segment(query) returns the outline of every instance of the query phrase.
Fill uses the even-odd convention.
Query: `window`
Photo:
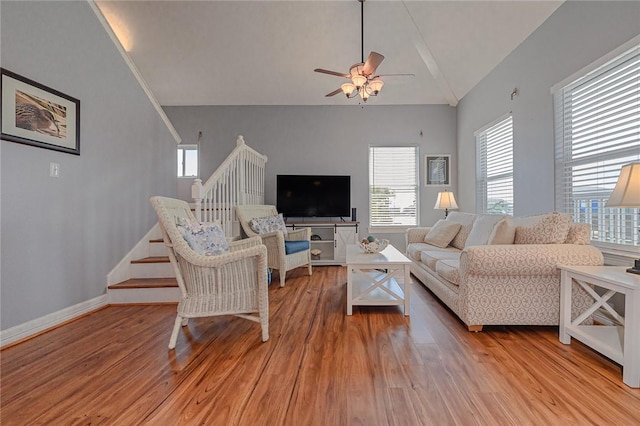
[[[198,145],[179,145],[177,151],[177,163],[178,177],[198,177]]]
[[[476,207],[478,213],[497,214],[506,214],[513,215],[514,207],[513,184],[513,126],[511,114],[502,118],[475,133],[477,154],[476,177]]]
[[[417,226],[418,222],[418,151],[418,147],[369,147],[369,195],[370,227],[400,227]]]
[[[638,233],[640,208],[604,208],[605,204],[611,194],[623,165],[640,160],[640,49],[637,39],[633,48],[614,52],[603,59],[588,72],[583,71],[579,77],[572,77],[568,83],[561,83],[553,88],[556,149],[556,165],[555,169],[557,208],[573,215],[574,221],[590,223],[592,228],[592,240],[602,247],[608,246],[614,249],[623,249],[639,245]]]

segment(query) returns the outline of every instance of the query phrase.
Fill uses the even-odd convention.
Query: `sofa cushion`
[[[285,249],[285,255],[297,253],[302,251],[309,250],[310,246],[310,242],[305,240],[299,241],[284,241]]]
[[[516,218],[516,230],[514,244],[561,244],[566,241],[571,223],[571,216],[568,214],[562,214],[555,212],[549,214]]]
[[[465,247],[480,245],[487,245],[490,237],[495,227],[504,217],[503,215],[494,215],[484,214],[482,215],[478,215],[473,223],[473,226],[465,243]]]
[[[411,243],[407,245],[407,249],[406,251],[409,258],[416,261],[421,261],[421,252],[425,250],[429,250],[434,248],[434,246],[424,243]]]
[[[585,245],[590,244],[590,239],[591,225],[587,223],[573,223],[570,227],[565,244],[576,244]]]
[[[436,271],[436,266],[439,261],[444,260],[459,260],[461,251],[440,251],[436,250],[434,251],[423,251],[421,254],[421,262],[425,265],[431,270]]]
[[[426,235],[423,242],[442,248],[447,247],[454,238],[460,229],[461,225],[459,223],[451,222],[444,220],[439,220]]]
[[[199,254],[209,256],[215,256],[229,252],[229,246],[224,233],[218,223],[205,223],[201,224],[197,222],[193,222],[182,218],[178,218],[177,228],[191,249]]]
[[[438,275],[453,284],[459,286],[460,282],[460,278],[459,267],[460,262],[459,259],[452,259],[448,260],[442,260],[436,263],[436,271]]]
[[[516,227],[513,218],[509,216],[506,216],[498,222],[493,229],[491,234],[488,240],[488,245],[510,244],[514,243]]]
[[[467,238],[472,228],[476,216],[475,214],[459,212],[450,212],[447,218],[448,221],[456,222],[461,224],[461,227],[454,239],[451,241],[450,245],[461,250],[464,249]]]

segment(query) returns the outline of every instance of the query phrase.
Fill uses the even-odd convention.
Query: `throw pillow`
[[[424,238],[424,242],[441,248],[447,247],[459,231],[461,227],[460,223],[444,220],[439,220],[430,230]]]
[[[489,236],[488,243],[489,245],[512,244],[514,243],[515,235],[516,228],[513,220],[509,215],[498,222],[493,229],[491,235]]]
[[[282,214],[277,215],[255,218],[250,220],[249,223],[250,228],[257,234],[264,234],[276,231],[282,231],[285,237],[287,236],[287,230]]]
[[[565,244],[574,244],[585,245],[590,244],[590,237],[591,225],[587,223],[573,223],[570,227]]]
[[[567,214],[562,214],[554,212],[549,214],[523,218],[517,223],[524,224],[516,227],[515,239],[514,244],[560,244],[564,243],[567,237],[571,223],[571,216]]]
[[[458,233],[451,242],[450,245],[461,250],[464,249],[466,241],[471,230],[476,217],[476,215],[474,214],[459,212],[450,212],[446,220],[457,223],[462,224]]]
[[[503,215],[486,215],[478,215],[466,240],[464,248],[465,247],[480,245],[487,245],[490,237],[495,227],[504,217]]]
[[[223,231],[217,223],[206,223],[202,224],[195,222],[184,220],[178,220],[177,227],[190,248],[199,254],[210,256],[220,255],[229,251],[228,243]]]

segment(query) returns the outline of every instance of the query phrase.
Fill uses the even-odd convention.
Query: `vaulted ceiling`
[[[97,0],[100,9],[161,105],[349,105],[358,103],[357,99],[347,99],[341,94],[328,98],[324,95],[338,88],[346,79],[313,72],[316,67],[347,73],[351,65],[361,61],[360,4],[357,0],[328,1],[117,1]],[[375,50],[386,57],[377,71],[381,74],[410,73],[413,77],[384,77],[385,84],[379,96],[370,99],[368,103],[377,105],[438,104],[454,105],[556,10],[562,1],[385,1],[367,0],[364,5],[364,56]]]

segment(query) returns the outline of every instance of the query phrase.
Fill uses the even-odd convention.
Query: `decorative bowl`
[[[380,240],[376,239],[375,241],[366,243],[360,242],[359,244],[362,250],[366,253],[377,253],[385,249],[389,245],[389,240],[384,239]]]

